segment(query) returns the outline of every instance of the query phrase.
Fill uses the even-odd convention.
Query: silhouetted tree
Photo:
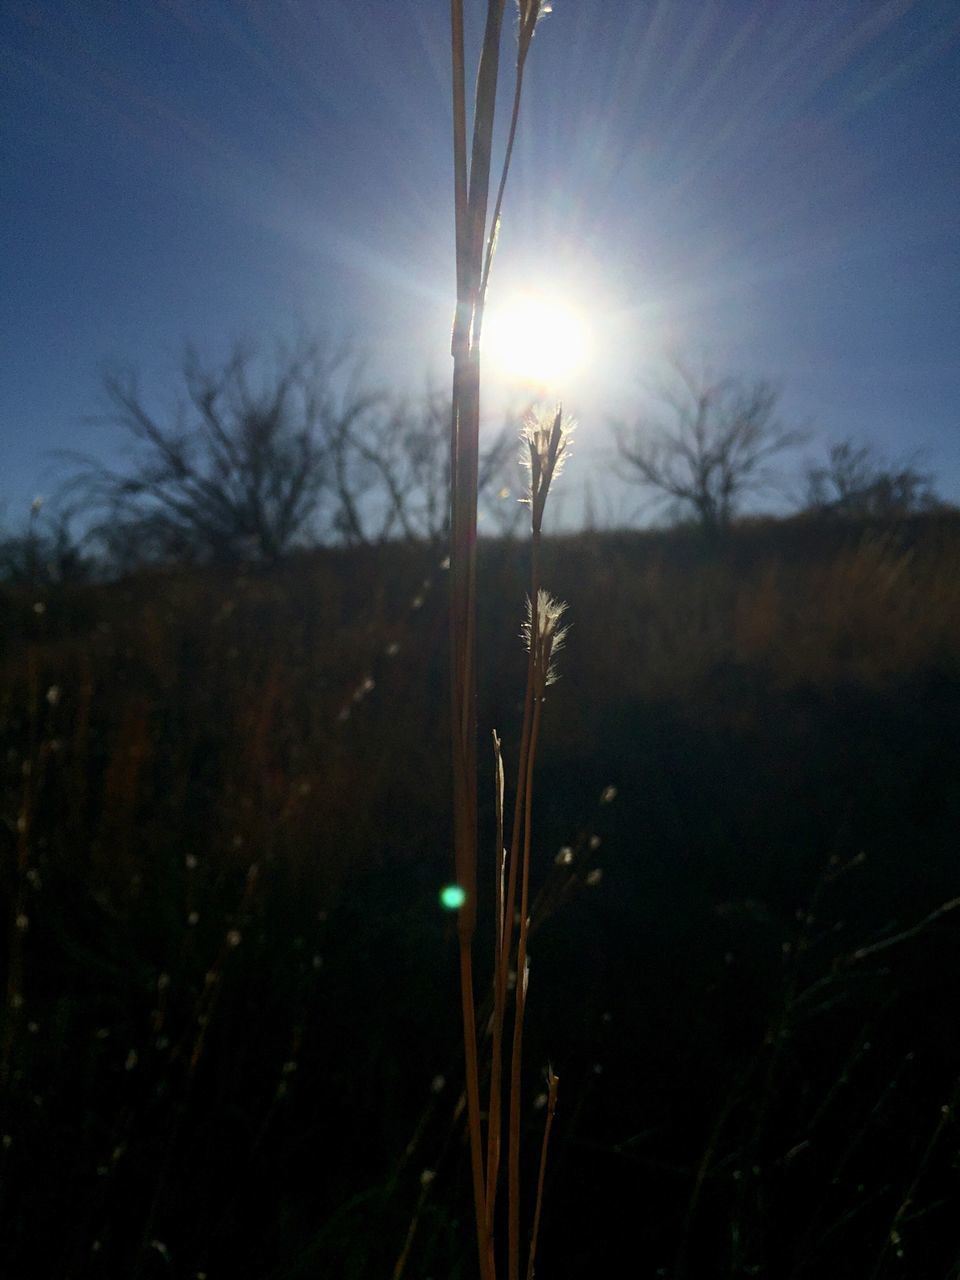
[[[104,380],[109,422],[120,427],[134,442],[133,454],[119,467],[86,457],[66,490],[79,494],[92,517],[93,532],[111,565],[125,570],[145,561],[198,561],[275,560],[293,547],[332,539],[354,544],[401,538],[439,542],[446,532],[449,502],[449,406],[430,392],[422,400],[399,401],[362,385],[356,362],[315,342],[304,342],[294,349],[278,347],[273,365],[260,362],[249,348],[237,344],[223,365],[210,368],[189,348],[181,369],[181,391],[172,413],[162,414],[150,404],[133,372],[111,374]],[[508,460],[516,458],[515,440],[504,429],[488,446],[481,460],[480,493],[503,527],[518,507],[493,496],[504,491]]]
[[[373,542],[396,537],[440,543],[446,539],[449,523],[450,455],[450,410],[448,393],[428,391],[422,399],[392,401],[381,413],[350,424],[337,438],[333,459],[338,503],[337,528],[347,542]],[[522,513],[519,503],[518,431],[506,425],[481,449],[478,483],[481,504],[500,533],[511,533]]]
[[[156,558],[226,560],[253,558],[272,560],[314,533],[333,488],[333,458],[338,438],[379,404],[380,397],[357,388],[343,358],[315,342],[277,350],[275,366],[269,371],[257,366],[252,350],[238,344],[222,367],[208,368],[190,348],[182,365],[182,394],[169,420],[150,409],[133,372],[108,375],[104,385],[109,408],[107,418],[132,436],[136,448],[127,468],[120,470],[88,459],[75,482],[98,513],[97,530],[108,551],[120,562]]]
[[[657,501],[673,503],[679,510],[691,513],[705,532],[715,532],[727,527],[745,495],[769,489],[778,478],[769,465],[771,459],[803,442],[803,433],[783,426],[777,418],[778,391],[768,380],[747,381],[730,377],[718,379],[694,373],[684,362],[675,361],[670,379],[657,385],[656,394],[664,409],[641,419],[631,428],[614,426],[621,478],[651,490]]]
[[[849,438],[831,445],[826,464],[809,464],[806,471],[807,490],[805,508],[819,515],[887,519],[932,510],[941,504],[933,489],[931,477],[910,465],[890,466],[869,445],[856,443]]]
[[[50,509],[40,497],[33,502],[21,530],[0,537],[0,581],[17,585],[34,586],[84,581],[93,576],[94,562],[84,549],[83,539],[75,533],[72,512],[62,509]]]

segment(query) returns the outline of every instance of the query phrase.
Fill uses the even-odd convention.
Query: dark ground
[[[318,553],[273,571],[184,571],[71,590],[0,595],[0,743],[3,765],[1,850],[8,997],[3,1032],[0,1269],[5,1277],[390,1277],[415,1219],[406,1277],[421,1280],[474,1275],[465,1149],[452,1117],[460,1086],[454,921],[437,906],[448,865],[444,575],[426,549]],[[549,546],[544,580],[569,603],[573,628],[546,714],[536,793],[535,884],[546,886],[533,937],[526,1051],[528,1105],[540,1091],[548,1058],[561,1078],[537,1274],[559,1280],[630,1274],[674,1277],[958,1277],[959,909],[921,923],[960,893],[960,528],[943,516],[891,529],[790,524],[746,527],[718,550],[683,535],[586,535]],[[523,547],[488,546],[481,563],[481,739],[500,728],[510,773],[522,686]],[[543,1113],[527,1105],[526,1180],[532,1191]]]

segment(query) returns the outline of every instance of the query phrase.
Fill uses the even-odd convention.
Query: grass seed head
[[[533,408],[526,416],[521,429],[521,463],[530,470],[529,488],[523,500],[531,506],[532,524],[534,530],[539,530],[549,489],[553,480],[561,471],[569,451],[571,435],[575,425],[572,419],[564,416],[562,405],[558,405],[552,415]]]
[[[564,645],[569,626],[561,625],[561,620],[566,610],[566,604],[551,596],[547,591],[540,589],[537,595],[537,607],[535,619],[531,600],[527,600],[527,616],[521,633],[528,650],[533,649],[535,681],[540,690],[555,682],[558,677],[555,664],[556,655]]]

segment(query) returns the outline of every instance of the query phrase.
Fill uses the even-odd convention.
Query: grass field
[[[389,545],[378,550],[315,551],[273,569],[160,571],[113,584],[0,594],[0,724],[5,981],[0,1168],[0,1257],[5,1277],[472,1277],[468,1163],[461,1128],[455,926],[437,899],[450,874],[446,573],[430,549]],[[960,864],[960,520],[947,513],[884,528],[799,521],[746,523],[715,547],[688,532],[583,534],[544,542],[544,578],[569,605],[570,635],[540,746],[534,872],[544,891],[534,915],[527,1028],[528,1104],[543,1093],[548,1059],[563,1077],[541,1232],[538,1274],[560,1280],[620,1274],[625,1255],[639,1275],[686,1277],[960,1276],[956,1220]],[[526,661],[519,638],[527,571],[516,543],[484,543],[480,551],[480,737],[497,727],[513,760]],[[481,824],[493,829],[492,762],[483,760]],[[537,1151],[543,1116],[527,1105],[529,1151]]]

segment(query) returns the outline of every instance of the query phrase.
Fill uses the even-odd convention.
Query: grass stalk
[[[452,342],[454,367],[451,421],[451,734],[454,816],[454,858],[457,881],[465,897],[458,918],[458,941],[470,1160],[481,1280],[494,1280],[488,1245],[472,949],[476,923],[477,858],[477,778],[475,688],[476,544],[480,390],[479,347],[472,329],[479,294],[504,0],[489,0],[477,82],[470,169],[467,165],[463,0],[451,0],[451,22],[457,299]]]
[[[524,796],[529,789],[538,720],[535,704],[539,526],[549,474],[531,497],[534,531],[531,645],[510,857],[505,859],[503,839],[503,773],[499,741],[494,735],[498,787],[491,1068],[486,1153],[483,1140],[473,962],[478,874],[476,714],[476,560],[480,401],[480,336],[483,308],[518,122],[525,62],[542,6],[541,0],[521,0],[514,93],[508,139],[489,230],[488,217],[493,139],[505,0],[488,0],[476,82],[470,151],[468,161],[463,2],[451,0],[451,35],[457,300],[452,335],[450,629],[451,744],[453,773],[454,859],[457,882],[464,896],[457,922],[470,1160],[481,1280],[495,1280],[495,1209],[500,1157],[503,1032],[522,824],[527,832],[522,898],[526,912],[529,889],[529,821],[522,823]],[[514,1021],[515,1055],[522,1030],[521,978]],[[511,1089],[519,1089],[519,1065]]]
[[[541,716],[542,700],[536,698],[534,708],[527,759],[527,771],[524,801],[524,829],[519,932],[517,951],[517,977],[511,1060],[509,1122],[508,1189],[508,1280],[520,1280],[520,1246],[519,1223],[520,1195],[520,1150],[521,1084],[523,1028],[529,973],[527,954],[527,934],[529,903],[529,872],[532,835],[532,812],[533,770]],[[534,620],[531,648],[535,649],[536,624]]]
[[[500,1103],[501,1099],[502,1045],[505,996],[504,945],[512,933],[512,917],[507,920],[505,896],[505,879],[507,855],[504,843],[504,774],[500,739],[494,730],[496,841],[496,922],[492,992],[490,1086],[488,1108],[486,1207],[487,1254],[492,1258],[494,1245],[494,1220],[500,1155],[501,1129]]]
[[[548,1074],[548,1085],[547,1108],[538,1174],[536,1198],[526,1276],[526,1280],[533,1280],[535,1272],[535,1261],[543,1201],[546,1168],[550,1137],[557,1103],[559,1079],[550,1068]]]
[[[482,307],[489,281],[489,277],[498,239],[503,200],[516,138],[522,95],[524,71],[536,24],[540,14],[540,0],[536,0],[521,9],[512,108],[503,164],[487,241],[480,292],[481,312],[478,335],[482,326]]]
[[[524,797],[528,770],[527,764],[533,714],[534,658],[532,647],[528,659],[528,666],[510,850],[506,856],[507,874],[506,899],[503,908],[503,924],[494,971],[494,1004],[491,1038],[491,1065],[488,1113],[488,1177],[487,1182],[488,1216],[491,1234],[496,1201],[501,1137],[502,1073],[503,1036],[506,1009],[507,984],[514,937],[514,919]],[[539,532],[533,539],[531,579],[535,598],[538,581]]]

